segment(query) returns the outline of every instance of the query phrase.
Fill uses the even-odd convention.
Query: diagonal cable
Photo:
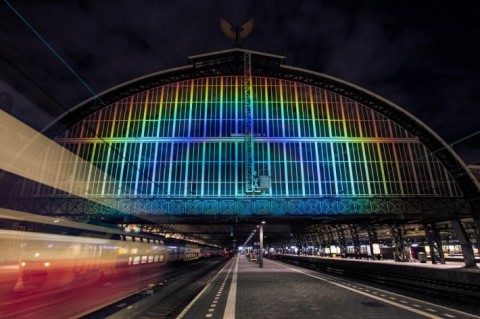
[[[62,63],[87,89],[94,97],[95,104],[97,100],[105,107],[108,107],[104,102],[98,95],[80,76],[61,56],[46,40],[20,13],[8,0],[3,0],[6,4],[15,14],[41,41]],[[107,145],[113,152],[123,159],[137,171],[147,180],[154,184],[160,191],[164,192],[163,188],[157,183],[151,180],[151,179],[144,171],[139,169],[139,167],[130,161],[129,161],[114,147],[102,137],[98,136],[96,132],[82,121],[82,125],[88,130],[97,138]],[[68,109],[67,111],[69,114],[70,112]],[[134,138],[138,141],[137,137]]]

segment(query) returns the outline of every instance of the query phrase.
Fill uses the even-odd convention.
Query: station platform
[[[202,291],[183,311],[177,318],[191,319],[206,318],[251,319],[264,318],[263,319],[320,318],[476,318],[480,317],[461,312],[402,296],[389,292],[340,279],[269,259],[264,259],[263,269],[257,263],[249,262],[245,255],[236,255],[225,265]]]
[[[475,272],[480,271],[480,268],[476,267],[472,268],[465,268],[465,263],[460,259],[452,261],[452,260],[447,261],[443,264],[438,262],[434,264],[430,259],[425,262],[421,262],[417,260],[404,261],[400,262],[392,259],[384,259],[380,260],[347,258],[335,257],[314,256],[308,255],[300,255],[287,254],[278,256],[290,257],[307,258],[324,260],[341,261],[350,262],[369,263],[374,264],[393,265],[397,265],[401,266],[426,268],[437,269],[463,269],[466,271],[471,271]],[[476,258],[477,264],[480,264],[480,259]]]

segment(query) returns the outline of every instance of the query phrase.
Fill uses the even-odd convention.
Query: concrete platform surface
[[[346,319],[357,318],[462,318],[480,318],[479,316],[471,315],[374,288],[339,279],[275,261],[264,259],[264,267],[260,269],[258,264],[250,262],[242,255],[237,255],[231,259],[209,284],[190,304],[177,318],[193,319],[204,318],[251,319],[261,318],[265,319],[320,318]]]

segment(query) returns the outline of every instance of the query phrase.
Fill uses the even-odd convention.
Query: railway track
[[[225,262],[219,256],[218,258],[210,259],[184,264],[180,264],[176,267],[172,267],[162,277],[157,283],[111,304],[81,317],[82,319],[119,318],[175,318],[178,313],[190,302],[203,287],[210,278],[212,273]]]

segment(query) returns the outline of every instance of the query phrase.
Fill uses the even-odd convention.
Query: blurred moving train
[[[179,262],[220,255],[223,250],[215,247],[202,246],[177,240],[167,239],[151,234],[132,233],[117,229],[75,222],[67,220],[4,209],[0,209],[0,296],[13,292],[48,290],[70,285],[84,285],[117,276],[141,274],[159,271],[159,267],[174,262]]]

